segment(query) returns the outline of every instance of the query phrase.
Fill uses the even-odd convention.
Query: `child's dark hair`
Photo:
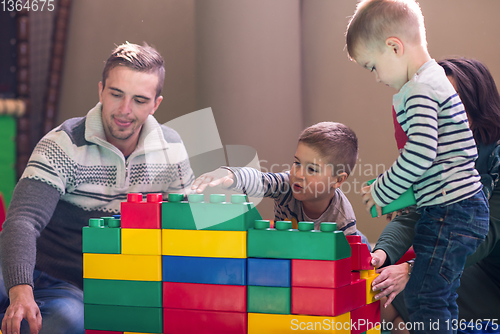
[[[474,59],[460,58],[447,58],[438,62],[444,69],[447,76],[453,78],[458,94],[460,97],[470,120],[470,127],[477,143],[480,138],[481,142],[486,145],[496,142],[500,139],[500,96],[493,78],[486,66],[479,61]]]
[[[358,155],[358,142],[355,132],[344,124],[333,122],[320,122],[305,129],[299,136],[299,143],[305,144],[315,150],[332,165],[335,175],[345,172],[349,175],[355,166]]]

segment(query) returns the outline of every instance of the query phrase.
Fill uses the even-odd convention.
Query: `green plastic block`
[[[0,151],[0,164],[3,166],[7,166],[13,168],[14,168],[16,160],[16,147],[15,142],[11,139],[1,139],[0,137],[0,144],[2,148]]]
[[[169,202],[162,202],[162,229],[169,229],[208,230],[245,231],[254,226],[254,221],[262,219],[254,204],[250,202],[246,202],[246,196],[237,194],[231,196],[231,202],[225,202],[225,195],[221,194],[214,194],[210,195],[210,202],[205,202],[204,194],[193,194],[188,196],[188,201],[182,201],[181,196],[170,196],[175,194],[169,194]]]
[[[84,304],[84,328],[88,329],[108,331],[151,333],[163,333],[163,321],[162,308],[141,307],[119,306],[88,304]]]
[[[123,306],[150,307],[162,307],[162,282],[150,281],[135,281],[115,280],[93,279],[83,279],[84,302],[86,304],[114,305]]]
[[[351,256],[351,248],[343,232],[336,231],[336,223],[321,223],[321,231],[315,230],[311,230],[311,222],[299,222],[299,230],[291,229],[291,222],[276,222],[276,229],[269,228],[269,221],[256,221],[254,229],[248,230],[247,239],[247,257],[273,258],[292,259],[327,260],[337,260],[347,258]]]
[[[412,187],[411,187],[406,191],[398,198],[386,206],[382,207],[382,215],[384,215],[396,211],[401,210],[413,205],[416,205],[416,201]],[[371,212],[372,217],[377,217],[376,207],[372,205]],[[371,184],[376,180],[374,179],[367,182],[367,186]]]
[[[6,138],[15,141],[17,127],[16,120],[13,116],[9,115],[0,115],[0,139],[4,139]]]
[[[121,230],[118,225],[117,227],[104,227],[104,221],[108,224],[115,225],[114,218],[105,217],[104,219],[89,219],[89,227],[83,227],[82,232],[82,253],[121,254]]]
[[[291,288],[283,287],[252,286],[251,286],[247,286],[247,312],[252,313],[288,314],[291,314]]]
[[[5,203],[6,207],[8,207],[17,181],[15,169],[12,165],[0,165],[0,193],[2,193]]]

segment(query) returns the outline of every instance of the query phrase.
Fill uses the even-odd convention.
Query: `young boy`
[[[480,177],[474,167],[477,151],[464,108],[459,98],[444,71],[430,56],[427,50],[423,15],[417,3],[412,0],[366,0],[359,3],[349,23],[346,35],[347,49],[350,57],[363,67],[375,73],[376,80],[396,89],[398,93],[393,98],[393,105],[399,122],[408,137],[406,145],[395,163],[370,186],[362,189],[362,199],[368,211],[375,204],[380,216],[380,207],[389,204],[412,186],[421,216],[415,227],[414,247],[416,258],[411,276],[405,291],[405,301],[413,323],[422,323],[424,333],[439,328],[439,332],[456,332],[458,312],[456,301],[456,292],[467,255],[472,253],[482,241],[488,230],[488,204],[481,189]]]
[[[261,196],[274,198],[275,204],[275,221],[290,220],[296,224],[300,221],[311,221],[315,223],[315,229],[319,229],[321,222],[336,222],[338,230],[342,231],[347,235],[361,235],[362,241],[368,245],[366,237],[356,230],[356,220],[351,204],[339,188],[346,179],[354,167],[358,156],[358,149],[357,138],[354,132],[343,124],[331,122],[321,122],[305,129],[299,137],[293,164],[289,172],[279,173],[263,173],[252,168],[223,167],[213,172],[207,173],[199,177],[193,184],[192,189],[196,189],[200,193],[208,186],[222,185],[245,193],[250,196]]]

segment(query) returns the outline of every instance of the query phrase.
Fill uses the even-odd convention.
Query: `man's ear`
[[[98,86],[99,102],[102,103],[102,95],[103,87],[103,83],[100,81],[98,85]]]
[[[404,51],[404,46],[402,42],[399,38],[395,37],[390,37],[386,39],[385,44],[385,45],[391,49],[391,53],[392,51],[395,55],[399,56],[403,55]]]
[[[153,115],[159,106],[162,100],[163,100],[163,96],[160,96],[156,97],[154,102],[154,106],[151,112],[150,111],[150,115]]]

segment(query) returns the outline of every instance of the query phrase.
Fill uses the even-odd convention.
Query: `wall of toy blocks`
[[[276,222],[275,228],[270,228],[270,222],[262,219],[253,204],[246,202],[246,195],[233,195],[227,203],[225,195],[214,194],[206,201],[204,194],[189,195],[186,202],[182,194],[169,194],[168,201],[163,201],[161,194],[148,194],[145,201],[142,194],[128,194],[127,202],[122,203],[121,216],[91,219],[83,232],[85,328],[87,334],[110,333],[232,333],[296,333],[304,329],[308,332],[379,333],[381,329],[373,326],[380,322],[380,303],[374,301],[370,286],[375,274],[370,265],[370,252],[357,236],[346,237],[336,229],[336,223],[322,223],[320,231],[314,230],[314,223],[300,222],[297,229],[291,229],[291,222]],[[360,324],[353,328],[348,328],[352,322]]]

